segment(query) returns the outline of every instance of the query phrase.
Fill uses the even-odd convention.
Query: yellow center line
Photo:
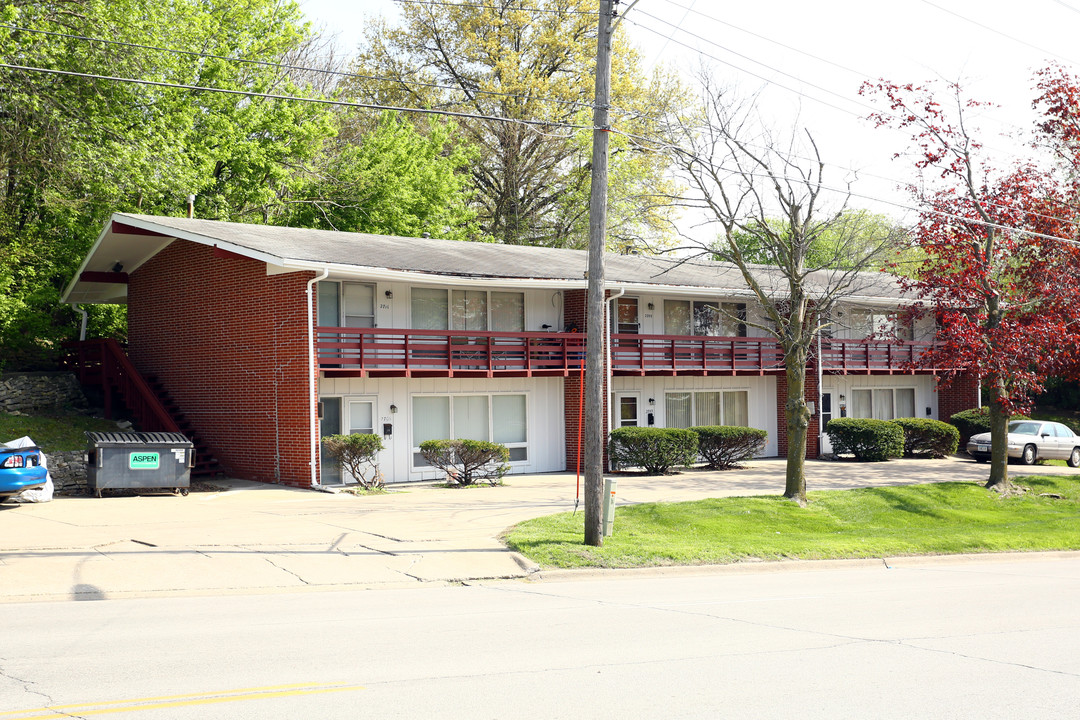
[[[68,716],[65,710],[76,708],[99,708],[92,710],[82,710],[77,714],[84,716],[133,712],[176,707],[183,707],[249,700],[360,690],[365,688],[359,685],[328,686],[322,683],[298,683],[285,685],[236,689],[210,693],[196,693],[112,701],[92,702],[52,706],[0,713],[0,717],[7,716],[21,716],[30,713],[48,713],[18,718],[18,720],[54,720],[58,717]]]

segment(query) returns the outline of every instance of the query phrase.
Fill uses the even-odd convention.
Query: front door
[[[820,436],[820,454],[832,454],[832,447],[829,437],[825,431],[828,423],[832,418],[832,392],[823,392],[821,396],[821,405],[819,418],[820,422],[820,426],[819,430]]]
[[[640,425],[640,403],[638,394],[619,394],[616,399],[616,406],[618,414],[617,418],[616,427],[632,427]]]

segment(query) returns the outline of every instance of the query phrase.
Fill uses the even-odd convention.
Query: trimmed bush
[[[614,468],[640,467],[650,474],[668,474],[673,468],[690,466],[696,462],[698,450],[698,435],[689,429],[643,427],[624,427],[613,430],[610,437],[609,457]]]
[[[509,470],[509,450],[503,445],[486,441],[468,440],[430,440],[421,443],[419,447],[422,456],[430,465],[444,471],[448,482],[462,486],[474,485],[480,479],[493,486],[501,483],[501,479]]]
[[[378,452],[384,448],[379,435],[355,433],[347,435],[330,435],[322,438],[322,447],[330,457],[339,461],[364,489],[372,489],[382,487],[383,479],[375,459]],[[370,470],[371,476],[367,477]]]
[[[959,430],[959,446],[965,446],[972,435],[990,431],[989,408],[985,406],[962,411],[951,416],[949,422]],[[1023,419],[1030,419],[1024,415],[1014,415],[1008,420]]]
[[[947,423],[927,418],[899,418],[891,422],[901,427],[904,434],[904,448],[903,453],[905,457],[920,457],[943,458],[955,453],[958,449],[960,434],[957,428]]]
[[[763,450],[767,440],[767,431],[754,428],[733,426],[698,426],[689,428],[698,436],[698,453],[711,469],[720,470],[738,467],[742,462],[751,458]]]
[[[900,426],[890,421],[854,418],[836,418],[827,423],[826,430],[835,454],[853,454],[857,460],[875,462],[901,457],[904,450],[904,433]]]

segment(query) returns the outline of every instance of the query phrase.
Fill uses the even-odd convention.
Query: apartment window
[[[871,389],[852,389],[852,417],[873,419],[890,420],[898,418],[915,417],[915,388],[875,388]]]
[[[746,336],[746,305],[742,303],[705,301],[664,300],[664,321],[665,335],[686,335],[740,337]]]
[[[415,468],[429,467],[420,454],[419,447],[422,442],[435,439],[466,439],[496,442],[508,446],[511,462],[522,462],[528,460],[527,403],[525,394],[441,395],[437,396],[419,395],[412,398],[413,464]]]
[[[333,327],[371,328],[375,327],[375,288],[373,284],[350,282],[322,281],[318,283],[318,325]]]
[[[913,326],[909,318],[903,318],[896,312],[877,310],[856,309],[849,312],[849,318],[852,337],[857,339],[874,338],[895,338],[902,341],[912,341],[914,336]]]
[[[525,328],[524,294],[519,292],[509,292],[478,290],[452,290],[429,288],[413,288],[411,296],[412,329],[433,330],[518,332],[523,332]]]
[[[732,391],[674,392],[665,394],[666,426],[672,428],[711,425],[749,426],[748,413],[748,390]]]

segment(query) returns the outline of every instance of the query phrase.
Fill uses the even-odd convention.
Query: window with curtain
[[[885,420],[907,417],[916,417],[915,408],[915,388],[875,388],[873,389],[853,389],[852,394],[852,407],[851,416],[857,418],[869,418]]]
[[[411,314],[412,328],[422,330],[448,330],[448,292],[444,289],[420,288],[413,288],[411,295]]]
[[[749,427],[748,410],[748,391],[727,391],[723,393],[723,425],[743,427]]]
[[[516,292],[493,292],[490,295],[491,321],[490,325],[492,330],[500,332],[523,332],[525,328],[524,293]]]
[[[488,299],[486,291],[461,290],[453,290],[451,300],[451,330],[484,331],[488,329]]]
[[[664,300],[664,332],[668,335],[692,335],[690,316],[690,302],[678,300]]]
[[[453,439],[465,439],[483,441],[489,441],[489,396],[456,396],[452,397],[453,415]]]
[[[511,462],[522,462],[528,460],[527,404],[525,394],[414,396],[412,401],[413,425],[413,466],[417,468],[428,467],[419,450],[419,445],[424,441],[436,439],[465,439],[497,442],[508,446]]]
[[[899,388],[895,390],[895,418],[903,418],[916,417],[915,406],[915,392],[914,388]]]
[[[748,415],[748,391],[714,391],[665,393],[666,427],[681,428],[712,425],[749,426]]]
[[[694,394],[694,425],[699,426],[705,426],[718,425],[722,424],[721,417],[721,394],[718,392],[699,392]]]
[[[693,327],[695,335],[706,336],[720,336],[722,332],[721,315],[718,302],[710,302],[694,301],[693,306]]]
[[[747,307],[745,303],[725,302],[720,304],[720,308],[722,312],[721,323],[721,331],[724,336],[729,337],[747,337],[747,331],[746,321],[747,317]]]
[[[672,428],[686,428],[692,426],[692,394],[687,392],[665,393],[665,404],[666,426]]]

